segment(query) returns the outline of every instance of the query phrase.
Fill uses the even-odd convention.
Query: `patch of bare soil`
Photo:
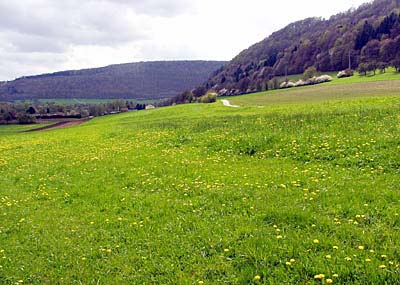
[[[63,121],[57,122],[53,124],[47,126],[29,130],[26,132],[32,132],[48,130],[63,128],[70,127],[74,126],[79,125],[90,120],[92,118],[86,118],[84,119],[73,120],[67,121]]]

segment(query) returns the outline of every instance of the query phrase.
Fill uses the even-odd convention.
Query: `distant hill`
[[[155,99],[161,99],[173,97],[184,91],[195,87],[208,79],[212,74],[216,70],[225,64],[225,62],[215,61],[161,61],[159,62],[144,62],[113,65],[100,68],[66,71],[40,75],[23,77],[9,82],[0,82],[0,101],[7,101],[25,99],[38,99],[79,98],[94,99],[104,98]]]
[[[400,61],[400,19],[399,14],[400,0],[377,0],[371,3],[364,4],[358,8],[333,16],[327,20],[320,18],[310,18],[293,23],[240,53],[228,64],[211,78],[204,86],[208,89],[218,90],[227,89],[230,94],[239,94],[256,91],[261,91],[269,88],[267,84],[273,77],[278,76],[303,73],[308,67],[314,66],[320,71],[336,71],[348,68],[350,55],[351,67],[354,69],[358,67],[359,63],[365,61],[372,62],[377,66],[381,63],[393,65],[393,59],[397,56],[397,65]],[[385,49],[386,55],[380,56],[382,49]],[[329,9],[329,2],[326,7]]]

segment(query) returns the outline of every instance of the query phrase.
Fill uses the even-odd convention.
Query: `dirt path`
[[[229,100],[221,100],[222,104],[225,106],[234,108],[238,108],[240,107],[236,105],[232,105]]]
[[[58,122],[54,124],[39,128],[33,129],[32,129],[25,132],[32,132],[48,130],[63,128],[79,125],[92,119],[90,118],[84,118],[86,119],[82,119],[69,121]]]

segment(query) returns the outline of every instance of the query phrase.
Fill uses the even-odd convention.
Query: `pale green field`
[[[276,90],[242,96],[230,97],[225,98],[235,104],[242,106],[264,106],[280,104],[296,104],[301,103],[324,102],[335,100],[344,100],[367,97],[388,96],[396,96],[400,94],[400,74],[396,73],[377,74],[375,77],[353,77],[341,79],[336,79],[332,82],[311,86]]]

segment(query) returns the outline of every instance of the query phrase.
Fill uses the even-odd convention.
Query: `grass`
[[[232,97],[226,98],[233,103],[242,106],[264,106],[284,104],[292,104],[320,102],[326,102],[334,100],[352,100],[356,98],[384,96],[396,96],[399,94],[400,82],[400,74],[396,73],[377,74],[375,77],[353,77],[341,79],[335,79],[331,82],[313,86],[300,87],[288,89],[275,90],[243,96]]]
[[[332,76],[332,82],[326,83],[323,85],[338,85],[358,83],[373,82],[379,81],[398,80],[400,79],[400,73],[396,72],[395,68],[391,67],[386,70],[384,74],[377,70],[375,75],[371,72],[367,73],[367,77],[357,72],[354,73],[354,76],[345,78],[338,79],[337,76],[338,72],[323,72],[322,74]],[[290,81],[295,82],[303,78],[303,74],[296,74],[294,75],[289,75],[287,78]],[[281,82],[286,81],[286,76],[281,76],[277,78]]]
[[[77,127],[34,133],[0,133],[0,284],[195,284],[327,284],[331,279],[334,284],[399,284],[400,215],[400,175],[400,96],[359,97],[360,90],[349,84],[353,99],[325,101],[321,100],[268,103],[268,108],[227,108],[220,104],[191,104],[98,118]]]
[[[14,134],[26,131],[33,129],[40,128],[49,125],[48,123],[43,123],[41,124],[22,125],[14,125],[16,124],[10,125],[0,125],[0,136],[3,135],[10,134]]]

